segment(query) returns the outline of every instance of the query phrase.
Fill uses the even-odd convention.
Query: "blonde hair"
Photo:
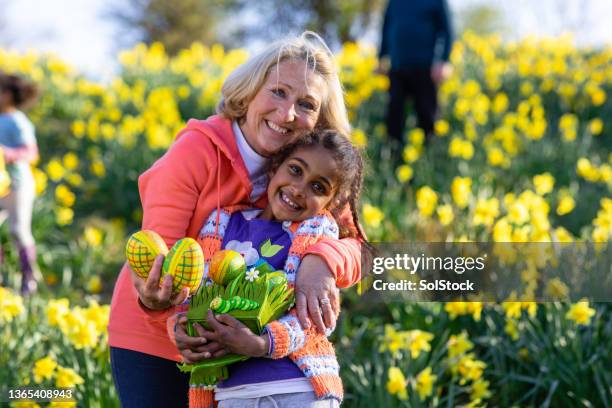
[[[307,68],[320,75],[327,87],[326,97],[322,101],[320,112],[316,127],[332,129],[346,135],[350,135],[350,127],[342,90],[333,56],[323,39],[317,34],[307,30],[299,36],[281,40],[270,45],[264,50],[234,70],[226,79],[221,89],[222,97],[217,107],[217,112],[227,118],[233,120],[239,120],[245,116],[249,105],[265,81],[272,68],[287,60],[298,60],[305,61]]]

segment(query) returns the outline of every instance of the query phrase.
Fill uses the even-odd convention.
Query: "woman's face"
[[[294,60],[287,60],[273,67],[262,86],[248,106],[246,117],[240,125],[242,131],[247,141],[256,152],[263,156],[269,156],[314,128],[318,120],[322,102],[326,94],[326,84],[320,75],[307,68],[304,61]]]

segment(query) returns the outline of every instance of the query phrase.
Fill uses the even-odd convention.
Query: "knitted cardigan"
[[[335,398],[341,403],[343,398],[343,388],[339,372],[339,367],[333,346],[325,336],[331,333],[322,334],[312,326],[308,330],[302,327],[293,308],[286,315],[275,321],[268,323],[266,327],[271,339],[271,352],[269,357],[276,359],[288,356],[302,371],[312,384],[317,399]],[[292,242],[284,268],[289,287],[294,287],[297,273],[302,258],[308,247],[323,239],[338,239],[339,233],[338,226],[329,212],[322,212],[307,220],[300,222],[289,222],[283,223],[290,236]],[[205,259],[205,268],[204,277],[208,276],[210,261],[215,253],[220,249],[232,213],[247,208],[243,206],[232,206],[213,212],[199,233],[198,240],[203,250]],[[214,391],[192,385],[189,392],[189,408],[214,408]]]

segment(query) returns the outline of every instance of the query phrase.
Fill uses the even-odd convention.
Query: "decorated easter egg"
[[[159,254],[165,255],[168,253],[168,249],[163,239],[156,232],[149,230],[141,230],[131,235],[126,244],[126,257],[131,267],[138,276],[144,279],[147,278],[154,261]]]
[[[194,239],[188,237],[178,240],[167,254],[162,269],[162,279],[167,274],[173,275],[173,293],[177,293],[184,287],[190,288],[190,293],[194,293],[198,288],[201,282],[204,271],[204,257],[203,252],[200,246]]]
[[[210,264],[209,272],[209,276],[216,284],[225,285],[242,273],[246,272],[246,265],[244,257],[238,252],[231,250],[221,250],[214,254]]]

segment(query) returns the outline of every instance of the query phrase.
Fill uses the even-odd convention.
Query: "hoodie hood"
[[[232,127],[232,121],[219,115],[214,115],[204,120],[190,119],[187,123],[186,127],[176,136],[176,141],[187,132],[197,131],[209,139],[216,148],[218,155],[224,155],[227,159],[231,161],[233,168],[238,175],[247,192],[247,196],[250,196],[252,188],[249,178],[248,171],[238,149]],[[217,177],[221,178],[222,174],[218,173]]]

